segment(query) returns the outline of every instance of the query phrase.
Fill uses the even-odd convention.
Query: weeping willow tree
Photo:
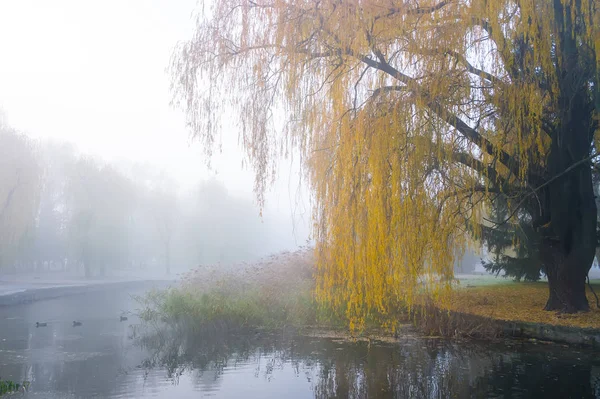
[[[359,326],[369,315],[386,313],[400,304],[414,305],[425,296],[443,301],[449,291],[452,266],[468,244],[497,228],[507,231],[525,221],[535,232],[535,244],[549,280],[549,298],[545,309],[572,312],[588,309],[584,284],[596,247],[596,210],[590,169],[595,155],[600,99],[598,92],[600,11],[593,0],[303,0],[216,0],[201,7],[194,36],[175,50],[172,63],[174,103],[186,111],[188,125],[210,155],[223,127],[223,116],[236,118],[241,126],[240,141],[255,172],[255,190],[260,203],[282,155],[299,152],[314,196],[314,220],[318,269],[318,299],[344,309],[352,325]],[[506,220],[490,219],[492,204],[501,197],[507,207]],[[515,233],[514,245],[521,245]]]

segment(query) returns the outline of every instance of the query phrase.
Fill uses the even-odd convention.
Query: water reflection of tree
[[[216,379],[222,374],[225,367],[232,366],[239,362],[244,362],[266,358],[275,360],[280,356],[284,362],[290,359],[288,353],[281,349],[279,337],[269,334],[222,334],[205,332],[198,334],[187,334],[182,331],[154,329],[151,333],[138,331],[134,336],[136,343],[149,351],[149,356],[143,361],[142,366],[147,369],[160,367],[165,369],[168,377],[176,381],[184,372],[195,370],[199,375],[208,370],[213,371]],[[275,367],[266,367],[266,373],[272,372]]]
[[[596,373],[591,373],[597,357],[590,353],[575,353],[571,350],[548,346],[518,345],[514,348],[475,344],[452,344],[442,341],[411,338],[397,344],[385,343],[350,342],[343,340],[303,337],[281,334],[238,334],[234,335],[214,334],[188,335],[180,331],[174,333],[165,331],[142,334],[137,342],[149,351],[150,355],[143,365],[148,368],[164,367],[169,377],[176,381],[183,373],[193,372],[201,388],[217,389],[225,367],[234,367],[238,363],[255,364],[255,377],[270,378],[274,371],[291,364],[297,376],[305,374],[312,385],[315,398],[361,398],[368,397],[427,398],[464,397],[555,397],[600,398]],[[316,381],[310,381],[312,375],[318,376]],[[205,375],[210,370],[210,379]]]
[[[317,397],[330,398],[355,397],[396,397],[427,398],[450,397],[470,397],[469,374],[476,373],[475,379],[482,376],[484,367],[469,367],[465,374],[465,365],[472,362],[481,365],[490,365],[493,359],[489,353],[473,350],[466,352],[455,352],[451,347],[432,340],[413,340],[402,345],[384,344],[369,345],[365,343],[351,344],[352,350],[341,350],[325,354],[330,358],[322,363],[321,378],[315,392]]]

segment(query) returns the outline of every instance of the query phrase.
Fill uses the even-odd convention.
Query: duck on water
[[[36,322],[35,324],[36,328],[43,327],[47,327],[47,322]],[[73,327],[83,326],[81,321],[75,321],[77,320],[73,321]],[[120,322],[125,321],[129,319],[125,316],[121,315],[120,318]]]

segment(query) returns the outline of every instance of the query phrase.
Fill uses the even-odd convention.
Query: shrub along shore
[[[346,320],[338,316],[339,312],[319,306],[313,296],[314,284],[313,271],[314,263],[310,249],[296,252],[279,254],[254,264],[241,265],[228,271],[220,268],[202,267],[184,276],[179,287],[161,291],[154,291],[138,299],[142,306],[140,315],[145,322],[174,324],[193,332],[211,330],[217,333],[224,330],[297,328],[302,329],[327,329],[345,332],[348,336],[393,335],[393,330],[382,331],[375,323],[367,323],[364,331],[350,333]],[[593,309],[589,312],[567,315],[543,310],[547,287],[545,283],[519,283],[506,280],[499,280],[506,283],[492,285],[487,282],[479,286],[459,283],[447,307],[441,308],[432,303],[409,314],[403,310],[394,316],[400,326],[410,322],[423,334],[431,336],[484,338],[491,339],[509,336],[517,336],[578,344],[600,345],[600,310],[596,306],[596,300],[590,290],[589,299]],[[600,286],[596,286],[596,292],[600,292]]]
[[[139,299],[142,305],[141,318],[146,321],[167,323],[181,325],[191,329],[221,328],[234,329],[268,328],[273,329],[288,327],[323,326],[334,328],[344,328],[346,323],[318,305],[314,298],[313,260],[310,251],[304,250],[299,252],[278,254],[255,264],[239,265],[229,271],[214,267],[201,267],[184,276],[179,287],[161,291],[156,290]]]

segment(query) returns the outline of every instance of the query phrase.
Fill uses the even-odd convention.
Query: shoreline
[[[577,327],[533,322],[501,320],[467,313],[451,312],[451,316],[471,322],[476,322],[485,325],[492,325],[499,331],[502,336],[514,338],[524,338],[550,342],[593,347],[597,349],[600,348],[600,329],[585,327]]]
[[[600,349],[600,329],[564,326],[541,323],[502,320],[465,313],[455,312],[448,312],[437,309],[445,314],[443,322],[456,327],[458,334],[453,336],[449,334],[424,334],[423,337],[436,338],[442,338],[450,340],[461,339],[461,327],[472,328],[476,326],[485,326],[485,331],[474,334],[467,335],[468,339],[474,339],[480,341],[497,341],[504,338],[511,339],[522,339],[559,344],[563,344]],[[299,328],[300,335],[316,337],[324,337],[341,339],[385,341],[392,344],[405,335],[401,332],[423,333],[422,326],[418,320],[414,323],[407,321],[400,323],[399,328],[395,334],[376,329],[371,330],[355,335],[346,330],[330,326],[306,326]]]
[[[123,289],[140,285],[150,285],[154,284],[158,288],[163,289],[178,281],[175,280],[157,280],[149,279],[147,280],[133,280],[111,281],[99,282],[97,281],[88,283],[84,282],[76,284],[69,284],[38,287],[16,287],[5,292],[0,292],[0,307],[20,305],[38,301],[54,299],[74,295],[78,295],[105,290]]]

